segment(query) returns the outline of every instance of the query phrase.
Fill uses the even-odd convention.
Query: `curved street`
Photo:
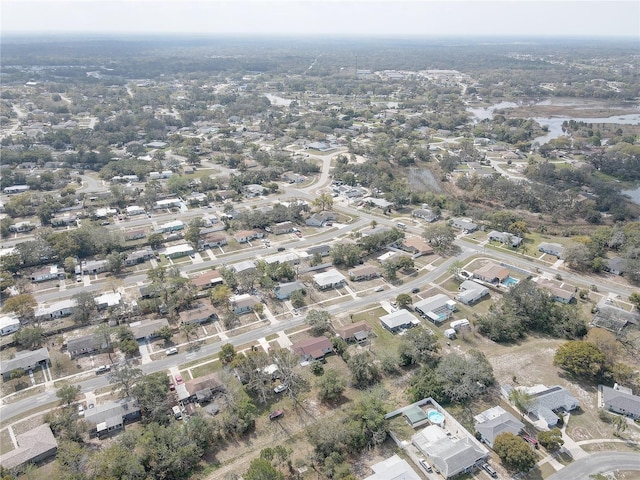
[[[546,480],[590,480],[592,475],[601,474],[608,472],[629,471],[638,471],[638,477],[634,478],[640,478],[640,454],[636,453],[620,452],[611,451],[605,452],[592,453],[588,456],[575,461],[554,474],[546,478]]]

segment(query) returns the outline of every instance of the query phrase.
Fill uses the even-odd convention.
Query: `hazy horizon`
[[[296,37],[447,38],[613,38],[638,39],[640,35],[640,2],[624,0],[576,1],[484,0],[271,0],[4,0],[0,3],[2,37],[37,35],[163,35],[283,37]]]

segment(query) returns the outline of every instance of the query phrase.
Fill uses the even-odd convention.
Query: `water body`
[[[268,93],[263,95],[268,98],[272,105],[277,106],[283,106],[287,107],[294,101],[291,99],[287,99],[273,94]]]
[[[640,186],[633,190],[622,190],[621,193],[629,197],[633,203],[640,205]]]
[[[530,117],[541,125],[547,127],[548,131],[545,135],[538,137],[533,140],[541,145],[546,143],[553,139],[564,135],[562,128],[562,124],[566,121],[572,120],[595,124],[601,123],[614,124],[624,124],[631,125],[640,124],[640,113],[623,115],[616,115],[608,117],[550,117],[546,118],[542,117]],[[470,107],[466,110],[473,114],[477,121],[488,119],[492,119],[496,110],[514,108],[522,105],[512,102],[502,102],[486,107]],[[554,100],[545,100],[533,103],[533,105],[561,105],[564,103]],[[574,105],[570,101],[567,105]]]

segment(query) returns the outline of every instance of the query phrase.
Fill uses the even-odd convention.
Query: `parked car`
[[[287,248],[283,247],[278,247],[277,250],[279,252],[283,251]]]
[[[534,438],[526,434],[521,434],[522,438],[528,443],[536,448],[536,449],[540,447],[539,446],[538,441]]]
[[[178,351],[177,347],[171,347],[165,351],[166,355],[173,355],[178,353]]]
[[[282,417],[284,415],[284,411],[283,409],[279,409],[270,413],[269,418],[272,421]]]
[[[96,369],[96,374],[101,374],[110,371],[111,367],[108,365],[102,365]]]
[[[487,463],[486,462],[481,465],[482,469],[486,471],[491,477],[496,478],[498,477],[498,475],[496,471]]]
[[[278,394],[286,390],[287,389],[287,385],[285,384],[280,384],[274,388],[274,393]]]
[[[85,410],[83,405],[81,403],[78,407],[78,415],[80,416],[84,416]]]
[[[182,376],[178,374],[178,375],[175,376],[176,384],[178,385],[182,385],[180,384],[184,383]]]
[[[169,390],[171,391],[175,391],[175,385],[174,383],[170,383],[169,386]]]
[[[375,292],[379,292],[384,290],[384,287],[383,286],[379,286],[374,289]]]
[[[419,461],[420,465],[424,468],[426,472],[431,473],[433,472],[432,468],[424,459],[420,459]]]
[[[414,288],[413,290],[412,288],[412,293],[416,294],[419,293],[420,289],[418,288]]]
[[[76,282],[82,282],[83,278],[82,279],[82,275],[78,275],[80,274],[76,275]]]

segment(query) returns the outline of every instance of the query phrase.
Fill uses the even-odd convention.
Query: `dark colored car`
[[[420,289],[418,288],[414,288],[412,291],[412,293],[417,294],[415,293],[419,293]]]
[[[284,413],[284,410],[282,409],[278,409],[280,410],[276,410],[270,413],[269,418],[272,421],[277,419],[283,417]]]

